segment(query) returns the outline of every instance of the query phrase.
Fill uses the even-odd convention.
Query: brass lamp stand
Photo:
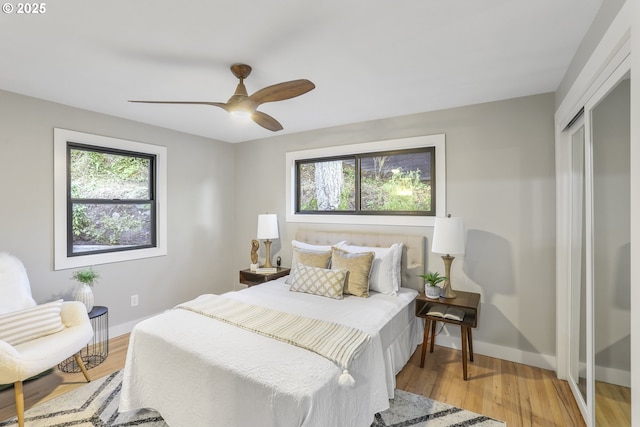
[[[445,266],[445,274],[446,280],[445,278],[444,284],[443,291],[441,295],[444,298],[456,298],[456,295],[452,288],[450,279],[451,275],[451,265],[455,257],[451,256],[448,254],[442,256],[443,261]]]
[[[271,262],[270,250],[272,241],[267,239],[264,242],[266,253],[266,260],[264,265],[262,266],[265,268],[272,268],[273,266]]]

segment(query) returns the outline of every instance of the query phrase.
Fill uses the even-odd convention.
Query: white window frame
[[[54,270],[58,270],[155,257],[167,255],[167,151],[166,147],[74,131],[65,129],[54,128]],[[156,228],[156,247],[95,254],[68,256],[67,251],[67,142],[72,142],[99,147],[133,151],[156,156],[156,207],[157,211]]]
[[[389,225],[412,226],[434,226],[436,217],[446,217],[446,168],[445,135],[441,134],[423,136],[346,145],[327,147],[286,153],[286,221],[298,223],[350,224],[357,225]],[[367,153],[416,148],[422,147],[435,147],[436,185],[436,216],[388,215],[345,215],[301,214],[295,212],[296,182],[295,177],[296,169],[295,165],[297,160],[301,160],[363,153]]]

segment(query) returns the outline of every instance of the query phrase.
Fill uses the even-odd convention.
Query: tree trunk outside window
[[[342,161],[318,162],[315,168],[315,173],[316,195],[318,210],[322,211],[337,210],[340,203],[340,196],[342,191],[343,181]]]

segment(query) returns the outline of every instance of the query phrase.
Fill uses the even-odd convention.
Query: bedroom
[[[110,308],[111,336],[125,333],[139,320],[202,293],[227,291],[237,286],[237,271],[248,264],[249,241],[254,237],[257,214],[267,212],[278,212],[282,233],[271,252],[287,261],[292,255],[287,243],[301,226],[284,223],[284,153],[292,150],[384,140],[424,134],[443,133],[447,136],[448,210],[465,218],[467,229],[475,231],[503,262],[477,257],[474,265],[458,263],[455,271],[456,287],[484,293],[482,323],[475,337],[479,353],[553,369],[556,355],[555,287],[555,199],[556,183],[553,115],[557,108],[557,93],[546,93],[342,126],[300,134],[289,134],[237,144],[230,144],[83,110],[8,92],[0,93],[2,206],[2,232],[2,249],[10,249],[28,265],[35,298],[40,301],[71,293],[70,272],[52,270],[52,192],[50,182],[53,175],[51,137],[54,126],[167,146],[171,154],[168,189],[171,202],[169,208],[170,251],[168,257],[99,266],[104,279],[94,290],[97,302]],[[409,230],[431,239],[431,227],[416,227]],[[540,317],[540,308],[529,301],[545,301],[550,313]],[[438,256],[430,255],[428,265],[438,269],[442,263]],[[140,305],[130,308],[130,295],[139,294]],[[394,232],[405,227],[376,227],[379,232]],[[318,229],[346,229],[338,225],[317,225]],[[462,269],[475,267],[473,274]],[[491,270],[482,269],[489,262]]]

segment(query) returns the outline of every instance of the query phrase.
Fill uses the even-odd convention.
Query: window
[[[433,225],[435,216],[444,216],[446,211],[445,186],[446,167],[444,135],[431,135],[419,137],[331,147],[287,153],[287,222],[298,222],[398,225],[415,225],[424,226]]]
[[[166,148],[147,144],[59,129],[54,130],[55,171],[54,182],[55,193],[54,197],[55,269],[61,269],[166,255]]]
[[[151,155],[84,145],[68,142],[67,147],[68,176],[67,181],[67,257],[91,253],[100,253],[154,247],[156,239],[155,168],[155,156]]]
[[[423,147],[414,149],[358,154],[334,158],[305,159],[296,161],[296,213],[302,213],[386,215],[431,215],[435,214],[433,191],[435,180],[435,147]]]

